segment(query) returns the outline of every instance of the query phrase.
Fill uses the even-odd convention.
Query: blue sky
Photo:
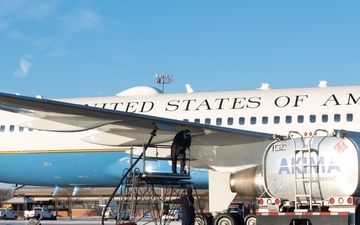
[[[184,92],[186,83],[190,84],[195,91],[253,89],[260,87],[261,83],[268,82],[272,88],[316,86],[319,80],[328,80],[328,85],[360,84],[360,1],[306,0],[260,0],[256,1],[206,0],[108,0],[104,1],[60,0],[0,0],[0,91],[32,96],[41,94],[46,98],[114,95],[121,91],[134,86],[144,85],[161,87],[154,83],[154,75],[158,73],[173,73],[173,83],[166,85],[165,92]]]
[[[185,92],[185,84],[189,83],[195,91],[254,89],[260,87],[261,83],[268,82],[272,88],[316,86],[319,80],[328,80],[328,85],[340,85],[359,84],[360,66],[360,1],[305,0],[299,1],[268,0],[264,1],[162,0],[122,0],[93,1],[71,0],[0,0],[0,91],[32,96],[40,94],[47,98],[113,95],[132,86],[146,85],[161,88],[154,81],[154,74],[159,73],[173,73],[173,82],[165,87],[166,92]]]

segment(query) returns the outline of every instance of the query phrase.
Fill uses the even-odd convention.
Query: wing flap
[[[45,118],[32,120],[19,124],[19,126],[29,128],[48,131],[61,131],[66,132],[77,131],[81,131],[91,129],[105,125],[113,123],[115,121],[109,120],[99,119],[95,118],[78,116],[46,116]]]

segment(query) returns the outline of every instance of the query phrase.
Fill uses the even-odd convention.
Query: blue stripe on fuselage
[[[0,182],[20,184],[48,186],[71,186],[75,185],[84,186],[102,186],[107,187],[116,186],[121,178],[124,172],[129,166],[129,155],[123,152],[68,152],[58,153],[16,154],[4,154],[0,155]],[[147,172],[171,172],[171,167],[168,160],[146,160],[145,167]],[[192,182],[199,188],[208,188],[208,171],[200,169],[191,169]],[[137,166],[142,172],[143,164],[141,159]]]

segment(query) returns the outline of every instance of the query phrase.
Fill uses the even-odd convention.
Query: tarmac
[[[0,220],[0,225],[89,225],[102,225],[101,217],[73,217],[72,221],[68,218],[59,218],[56,220],[42,220],[37,223],[39,221],[33,220],[21,220],[23,219],[15,220]],[[159,222],[156,224],[152,221],[148,220],[144,220],[144,221],[137,222],[136,225],[159,225],[161,224]],[[116,220],[108,220],[103,222],[106,225],[115,225]],[[181,225],[181,221],[173,221],[170,223],[166,223],[166,225]],[[126,223],[123,225],[127,225]]]

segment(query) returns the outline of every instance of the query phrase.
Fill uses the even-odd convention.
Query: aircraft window
[[[29,131],[33,131],[33,128],[29,128]]]
[[[268,117],[264,116],[263,118],[262,116],[262,124],[268,124]]]
[[[324,123],[328,122],[328,115],[324,114],[322,116],[322,122],[326,122]]]
[[[310,121],[311,123],[315,123],[316,121],[316,115],[310,115]]]
[[[288,116],[290,115],[286,116],[286,123],[288,124],[292,122],[292,116]]]
[[[210,125],[211,123],[211,119],[210,118],[206,118],[205,120],[205,124],[206,124]]]
[[[353,114],[347,114],[347,122],[352,122],[353,120]]]
[[[186,119],[183,119],[183,121],[188,122],[190,120]]]
[[[240,117],[239,119],[239,123],[240,125],[244,125],[245,123],[245,118],[244,117]]]
[[[10,125],[9,131],[12,132],[14,131],[15,127],[14,125]]]
[[[22,132],[24,131],[24,127],[19,127],[19,131]]]
[[[256,124],[256,117],[251,117],[250,120],[251,125],[252,124]]]
[[[280,117],[278,116],[274,116],[274,124],[279,124],[280,122]]]
[[[222,123],[222,118],[217,118],[216,121],[216,125],[221,125]]]
[[[196,123],[200,123],[200,119],[198,118],[197,118],[193,121]]]
[[[340,118],[340,114],[335,114],[334,117],[334,121],[336,122],[340,122],[341,116]]]
[[[233,118],[231,117],[229,117],[227,122],[229,126],[230,125],[233,125]]]
[[[303,123],[304,121],[304,116],[303,115],[299,115],[297,119],[298,124],[299,123]]]
[[[5,127],[6,126],[2,125],[0,127],[0,132],[4,132],[5,131]]]

